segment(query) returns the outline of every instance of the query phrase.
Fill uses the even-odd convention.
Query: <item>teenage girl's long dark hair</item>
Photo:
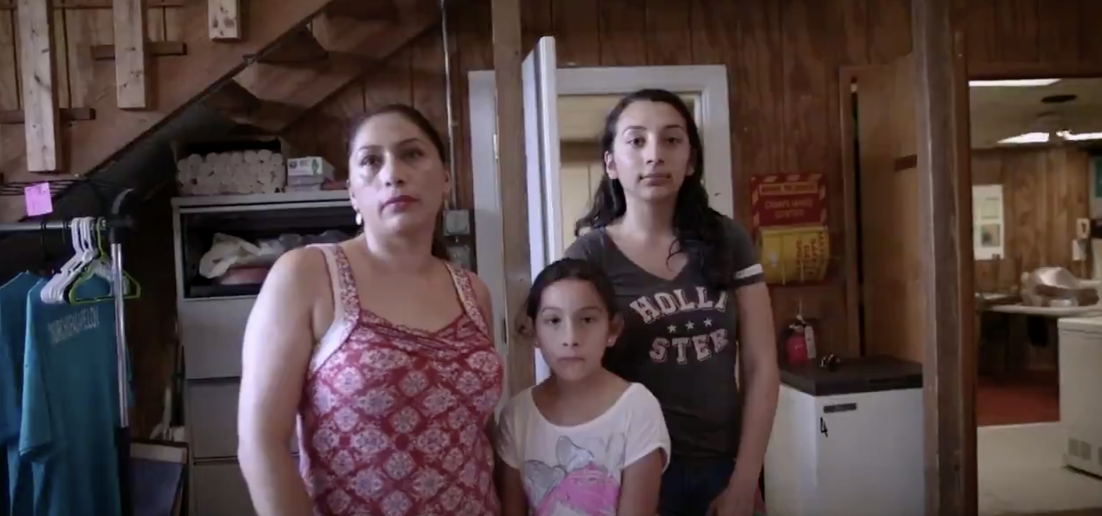
[[[731,245],[725,235],[724,216],[709,207],[709,197],[702,183],[704,172],[703,149],[698,127],[689,108],[678,95],[662,89],[643,89],[623,97],[607,116],[600,142],[603,157],[612,153],[620,117],[625,108],[638,101],[660,102],[672,106],[683,118],[691,150],[689,163],[692,174],[686,176],[677,196],[673,219],[675,242],[671,247],[669,257],[684,251],[699,267],[711,287],[721,289],[730,288],[735,273]],[[605,227],[622,217],[626,210],[626,199],[620,180],[614,180],[605,175],[601,180],[587,214],[577,221],[574,234],[579,235],[585,230]]]
[[[398,114],[419,128],[429,140],[437,152],[442,163],[448,164],[446,146],[442,137],[429,120],[416,108],[403,104],[388,104],[370,110],[357,119],[352,123],[348,134],[346,155],[351,159],[352,151],[352,143],[357,133],[368,121],[377,116],[387,114]],[[434,230],[431,250],[432,256],[445,260],[450,260],[444,240],[442,214],[438,214]]]

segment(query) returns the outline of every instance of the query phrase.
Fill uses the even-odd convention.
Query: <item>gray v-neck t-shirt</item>
[[[566,257],[585,259],[602,267],[613,283],[626,327],[616,344],[606,352],[604,363],[608,369],[629,381],[643,383],[659,400],[671,436],[673,456],[689,459],[734,458],[737,452],[741,426],[741,405],[735,374],[737,359],[738,315],[734,291],[743,286],[763,281],[764,277],[753,243],[745,229],[732,220],[725,219],[726,235],[734,255],[736,272],[732,290],[718,291],[710,286],[693,258],[674,279],[668,280],[647,272],[622,253],[604,229],[595,229],[579,237],[565,253]]]

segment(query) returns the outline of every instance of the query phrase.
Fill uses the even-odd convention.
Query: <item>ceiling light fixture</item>
[[[1019,144],[1042,143],[1048,142],[1050,138],[1049,133],[1043,132],[1031,132],[1003,139],[998,141],[999,144]]]
[[[1056,134],[1064,139],[1070,141],[1086,141],[1102,139],[1102,132],[1095,132],[1074,134],[1069,131],[1061,131]]]
[[[1060,79],[1020,79],[1018,80],[975,80],[969,82],[969,86],[974,87],[1040,87],[1052,85],[1060,81]]]
[[[1045,143],[1049,142],[1052,138],[1048,132],[1031,132],[1007,138],[998,141],[999,144],[1005,144],[1009,145],[1018,144],[1026,144]],[[1066,130],[1054,132],[1056,137],[1066,141],[1083,141],[1102,140],[1102,132],[1078,133],[1073,133]]]

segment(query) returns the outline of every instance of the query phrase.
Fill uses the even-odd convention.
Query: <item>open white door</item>
[[[558,97],[556,83],[557,62],[554,37],[543,37],[537,42],[537,46],[523,61],[523,75],[527,191],[531,269],[533,279],[549,264],[558,259],[561,246],[561,212],[559,175],[561,166],[560,159],[560,142],[557,119],[557,107]],[[536,383],[540,382],[549,376],[549,370],[541,355],[536,352]]]

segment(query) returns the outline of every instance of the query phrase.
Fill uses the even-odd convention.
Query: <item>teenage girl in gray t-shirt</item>
[[[625,319],[625,329],[614,347],[605,356],[606,367],[628,380],[644,384],[660,401],[672,440],[672,460],[663,477],[660,498],[661,516],[747,516],[764,513],[757,485],[777,403],[779,375],[770,298],[751,238],[739,224],[710,208],[702,182],[704,157],[699,131],[687,106],[676,94],[662,90],[642,90],[624,97],[608,116],[601,142],[607,174],[601,181],[589,212],[577,224],[578,237],[565,256],[586,259],[603,267],[613,282]],[[735,377],[736,366],[741,369],[742,394]]]

